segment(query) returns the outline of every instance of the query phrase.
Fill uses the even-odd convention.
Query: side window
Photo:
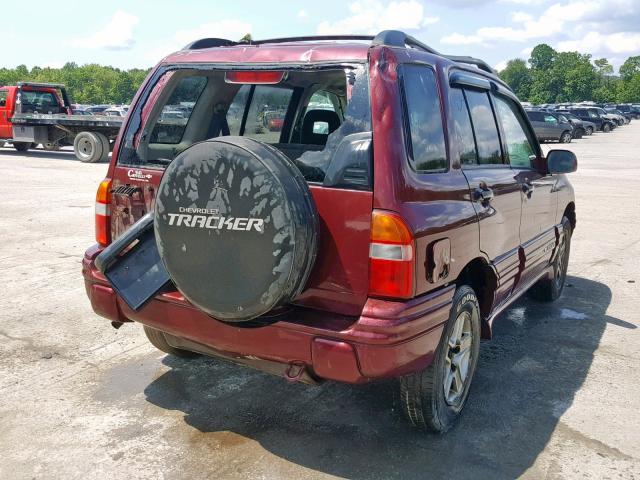
[[[526,128],[523,120],[516,106],[510,100],[500,97],[494,97],[498,116],[500,120],[504,134],[509,161],[512,166],[526,168],[531,166],[531,157],[535,155],[533,146],[526,132]]]
[[[2,107],[6,106],[7,92],[6,90],[0,90],[0,107]]]
[[[257,140],[269,143],[278,143],[286,114],[294,90],[287,88],[259,85],[254,88],[243,135],[254,138]]]
[[[466,90],[465,93],[474,129],[478,154],[478,163],[482,165],[491,164],[502,164],[502,153],[499,134],[489,98],[487,93],[473,90]]]
[[[461,89],[455,88],[450,89],[450,106],[455,126],[455,138],[460,154],[460,161],[462,165],[473,165],[477,164],[477,156],[472,124],[469,115],[469,113],[464,95]]]
[[[553,124],[557,124],[558,122],[558,121],[554,116],[550,115],[546,115],[544,116],[544,120],[546,123]]]
[[[202,76],[188,76],[183,78],[178,82],[166,103],[152,131],[150,143],[167,144],[177,144],[181,142],[194,106],[207,83],[207,78]]]
[[[406,113],[409,154],[409,161],[415,170],[421,172],[431,172],[447,170],[447,161],[438,90],[433,70],[420,66],[409,65],[404,67],[404,93],[406,104]]]

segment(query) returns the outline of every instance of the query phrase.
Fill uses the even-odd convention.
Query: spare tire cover
[[[318,216],[308,185],[296,165],[276,148],[249,138],[228,136],[196,143],[178,155],[167,168],[162,178],[156,199],[154,224],[157,246],[164,265],[177,288],[190,302],[216,319],[231,322],[248,321],[290,301],[302,291],[310,273],[316,253]]]

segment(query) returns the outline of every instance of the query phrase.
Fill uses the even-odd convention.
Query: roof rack
[[[440,55],[438,52],[427,45],[401,31],[395,30],[386,30],[381,32],[373,38],[372,44],[377,45],[406,48],[407,46],[421,50],[433,54]]]
[[[433,54],[441,56],[455,62],[472,65],[488,73],[494,74],[496,73],[485,61],[469,56],[464,56],[444,55],[427,45],[413,37],[401,31],[395,30],[385,30],[374,36],[368,35],[336,35],[314,36],[285,37],[260,40],[236,41],[218,38],[204,38],[193,42],[185,47],[184,50],[194,50],[208,48],[227,46],[246,45],[258,45],[274,43],[287,43],[317,41],[355,40],[362,41],[369,41],[374,45],[381,45],[404,48],[408,47],[418,49]]]

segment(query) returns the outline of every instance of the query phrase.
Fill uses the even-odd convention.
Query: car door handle
[[[494,197],[494,195],[493,190],[487,187],[479,187],[475,189],[474,194],[475,200],[483,202],[487,202],[491,201]]]

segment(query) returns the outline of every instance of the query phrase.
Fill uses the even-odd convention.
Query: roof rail
[[[186,46],[183,50],[194,50],[208,48],[227,46],[246,45],[258,45],[274,43],[286,43],[316,41],[325,41],[348,40],[370,41],[374,45],[381,45],[404,48],[409,47],[417,49],[433,54],[442,56],[454,62],[472,65],[488,73],[495,74],[496,72],[484,61],[473,57],[465,56],[443,55],[431,47],[411,36],[399,30],[385,30],[374,36],[368,35],[335,35],[286,37],[260,40],[235,41],[219,38],[205,38],[197,40]]]
[[[485,62],[480,59],[468,56],[442,55],[446,58],[454,62],[473,65],[482,70],[488,73],[496,74],[495,70]]]
[[[372,42],[373,45],[381,45],[405,48],[408,46],[433,54],[440,55],[436,50],[421,42],[415,38],[401,31],[395,30],[385,30],[376,35]]]
[[[323,35],[319,36],[309,36],[287,37],[259,40],[253,40],[245,42],[240,42],[252,45],[258,45],[272,43],[288,43],[312,41],[353,40],[371,41],[375,38],[370,35]]]

